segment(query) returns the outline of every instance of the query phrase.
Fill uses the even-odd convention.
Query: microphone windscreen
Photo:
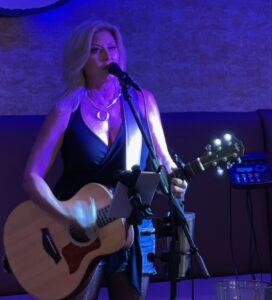
[[[117,77],[122,76],[124,72],[117,63],[110,63],[108,67],[108,71],[109,73],[117,76]]]

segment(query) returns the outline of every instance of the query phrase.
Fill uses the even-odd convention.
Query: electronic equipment
[[[241,158],[241,162],[233,164],[229,170],[229,174],[232,186],[235,188],[246,188],[244,189],[253,188],[261,188],[267,186],[272,185],[272,173],[270,165],[268,161],[267,154],[263,152],[253,152],[249,153],[245,153]]]

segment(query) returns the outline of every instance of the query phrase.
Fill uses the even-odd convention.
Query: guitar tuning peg
[[[233,163],[229,162],[227,162],[226,167],[228,170],[233,166]]]
[[[224,174],[224,170],[220,167],[219,166],[216,168],[216,172],[218,176],[222,176]]]
[[[213,166],[217,166],[217,162],[215,161],[213,162],[212,163]]]
[[[217,138],[215,140],[214,138],[213,144],[217,147],[221,147],[222,143],[221,139]]]
[[[223,162],[227,162],[228,160],[228,158],[227,157],[223,157],[222,160]]]
[[[210,151],[211,153],[212,147],[209,143],[208,145],[206,145],[205,149],[208,153],[208,155]]]
[[[241,163],[242,161],[240,157],[237,158],[237,163]]]
[[[230,142],[232,139],[232,135],[228,133],[226,133],[226,135],[225,133],[223,137],[226,142]]]

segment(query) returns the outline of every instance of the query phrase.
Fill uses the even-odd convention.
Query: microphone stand
[[[155,170],[159,170],[160,177],[160,181],[163,192],[169,197],[170,205],[171,221],[171,225],[172,237],[170,245],[170,253],[168,262],[169,268],[169,277],[171,285],[171,290],[170,299],[175,300],[176,296],[178,272],[179,258],[180,253],[179,248],[179,241],[176,232],[174,224],[180,224],[187,239],[190,246],[190,253],[195,257],[198,264],[200,268],[202,275],[206,278],[210,277],[204,262],[202,258],[199,254],[198,250],[191,236],[189,231],[187,222],[184,214],[183,209],[180,204],[177,200],[172,194],[169,187],[170,185],[165,175],[161,170],[161,167],[152,144],[145,131],[142,124],[138,114],[132,101],[132,98],[125,83],[121,82],[122,87],[122,91],[125,99],[128,103],[137,124],[144,140],[147,146],[152,159],[152,163]],[[182,169],[182,164],[178,164],[181,179],[186,179],[186,176]]]

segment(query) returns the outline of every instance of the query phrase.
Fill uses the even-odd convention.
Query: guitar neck
[[[116,218],[112,218],[108,216],[109,214],[110,209],[110,205],[108,205],[102,208],[97,211],[97,220],[96,222],[98,227],[102,227],[116,220]]]
[[[190,181],[191,179],[199,173],[204,172],[207,168],[207,166],[202,164],[201,158],[197,158],[197,159],[191,162],[186,164],[183,169],[184,174],[185,172],[186,179]]]

